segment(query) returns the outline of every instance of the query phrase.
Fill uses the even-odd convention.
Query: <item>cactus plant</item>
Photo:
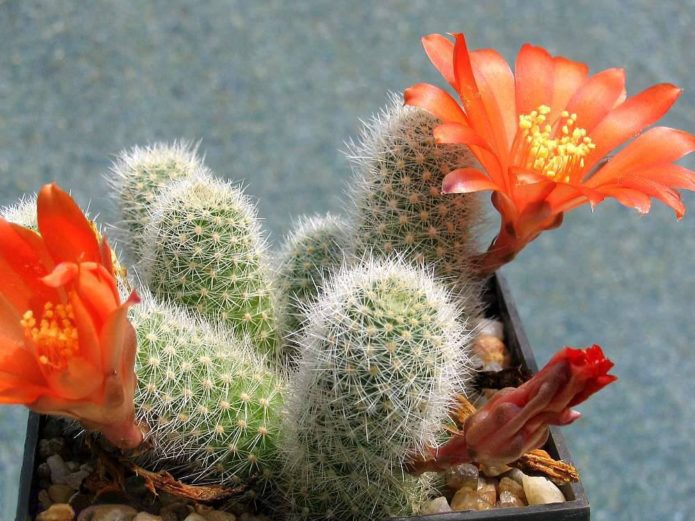
[[[241,190],[224,181],[206,176],[198,176],[178,181],[170,186],[154,203],[150,222],[146,228],[144,235],[148,249],[140,266],[140,271],[144,281],[156,296],[177,302],[199,313],[213,322],[221,321],[241,336],[248,335],[258,350],[273,359],[279,356],[280,344],[275,327],[275,314],[272,296],[271,277],[264,240],[254,207]]]
[[[36,209],[37,195],[33,194],[24,196],[12,205],[0,208],[0,215],[8,221],[36,231],[38,230]]]
[[[149,221],[149,213],[152,203],[167,185],[176,180],[207,173],[209,172],[197,155],[197,146],[185,141],[179,141],[171,144],[159,143],[144,148],[136,147],[121,152],[106,177],[113,190],[119,210],[122,223],[120,242],[128,246],[128,252],[134,260],[138,260],[142,253],[144,228]]]
[[[151,428],[147,437],[152,448],[141,455],[141,463],[174,472],[192,482],[247,483],[250,478],[260,478],[264,483],[274,477],[278,466],[277,442],[284,387],[283,380],[270,370],[249,344],[232,333],[215,327],[177,307],[157,302],[148,292],[144,290],[142,302],[131,310],[131,320],[137,332],[138,348],[136,367],[138,386],[135,398],[139,419]]]
[[[355,248],[358,255],[369,253],[387,255],[395,251],[416,264],[434,266],[436,274],[446,280],[452,289],[459,291],[471,289],[471,260],[478,249],[476,244],[477,230],[483,217],[483,208],[477,194],[441,195],[443,177],[454,168],[474,165],[475,161],[467,146],[436,145],[432,131],[440,121],[422,109],[402,106],[401,97],[392,96],[390,104],[364,126],[360,140],[349,145],[348,156],[352,162],[355,175],[352,192]]]
[[[366,261],[355,268],[343,267],[332,279],[309,311],[302,356],[288,392],[288,412],[283,430],[283,448],[287,460],[284,477],[292,519],[379,519],[391,515],[403,515],[415,512],[429,490],[428,480],[407,475],[404,469],[405,458],[434,443],[447,413],[454,390],[462,389],[468,370],[468,346],[471,336],[466,324],[460,322],[461,311],[450,299],[450,293],[423,271],[396,260]]]
[[[281,333],[288,348],[295,352],[299,348],[297,341],[301,333],[301,326],[304,320],[304,309],[316,299],[324,280],[343,263],[350,236],[348,224],[344,219],[330,214],[301,218],[285,241],[278,256],[275,278],[275,286],[279,325],[278,329]]]

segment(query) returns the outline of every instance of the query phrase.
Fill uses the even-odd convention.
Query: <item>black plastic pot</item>
[[[560,487],[568,500],[563,503],[473,512],[461,512],[394,519],[389,521],[457,521],[480,520],[492,521],[496,520],[545,521],[590,521],[590,511],[588,498],[580,482]],[[507,283],[501,275],[497,274],[491,279],[489,286],[489,315],[498,317],[503,321],[505,330],[505,342],[516,364],[521,363],[533,373],[537,372],[538,367],[522,325]],[[37,485],[34,479],[40,429],[41,417],[32,413],[28,420],[24,457],[21,471],[18,503],[16,521],[28,521],[34,518],[37,508]],[[572,461],[563,436],[558,430],[551,428],[551,436],[544,449],[555,458],[570,462]]]

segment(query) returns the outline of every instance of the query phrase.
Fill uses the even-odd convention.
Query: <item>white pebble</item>
[[[479,335],[488,335],[493,336],[501,340],[504,340],[504,326],[502,322],[498,320],[484,318],[479,321],[478,332]]]
[[[523,487],[529,505],[533,505],[555,503],[563,502],[566,500],[561,490],[548,479],[544,477],[532,477],[523,475]]]
[[[444,496],[440,496],[430,501],[423,506],[420,513],[423,515],[435,514],[453,512],[447,500]]]

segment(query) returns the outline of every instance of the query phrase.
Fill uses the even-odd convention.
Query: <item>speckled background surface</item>
[[[108,220],[114,214],[105,200],[102,176],[112,155],[127,146],[175,138],[201,139],[208,163],[220,176],[245,180],[250,193],[260,198],[260,208],[276,241],[296,213],[339,209],[340,191],[350,172],[339,150],[364,119],[386,101],[386,93],[419,81],[441,82],[420,48],[419,36],[432,32],[466,31],[472,47],[495,47],[511,60],[522,43],[530,41],[591,65],[593,71],[612,66],[626,67],[630,93],[662,80],[685,87],[684,94],[665,124],[695,130],[695,56],[695,1],[617,1],[495,2],[425,1],[338,2],[334,0],[193,2],[132,0],[77,2],[0,0],[0,205],[11,203],[21,194],[55,179]],[[594,520],[686,520],[695,513],[695,407],[692,382],[695,373],[693,301],[695,286],[695,215],[676,223],[672,213],[657,204],[646,218],[609,201],[592,213],[584,207],[567,216],[563,229],[543,235],[506,269],[532,344],[542,364],[560,346],[600,343],[615,362],[620,381],[581,408],[586,417],[565,431],[589,493]],[[25,414],[19,409],[0,409],[0,520],[13,520]],[[695,195],[686,194],[685,201],[695,212]]]

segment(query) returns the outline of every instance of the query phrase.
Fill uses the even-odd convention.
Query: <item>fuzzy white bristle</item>
[[[450,291],[436,282],[425,270],[408,265],[401,259],[382,260],[366,260],[359,266],[342,268],[328,282],[319,298],[307,311],[302,356],[289,388],[283,447],[287,461],[285,473],[289,498],[296,511],[309,509],[308,519],[324,519],[330,504],[343,513],[355,510],[349,518],[363,520],[414,512],[427,494],[428,483],[405,474],[405,460],[428,446],[435,446],[441,426],[445,421],[455,393],[463,388],[470,371],[469,347],[472,324],[461,322],[462,310],[451,301]],[[310,476],[304,483],[301,476]]]

